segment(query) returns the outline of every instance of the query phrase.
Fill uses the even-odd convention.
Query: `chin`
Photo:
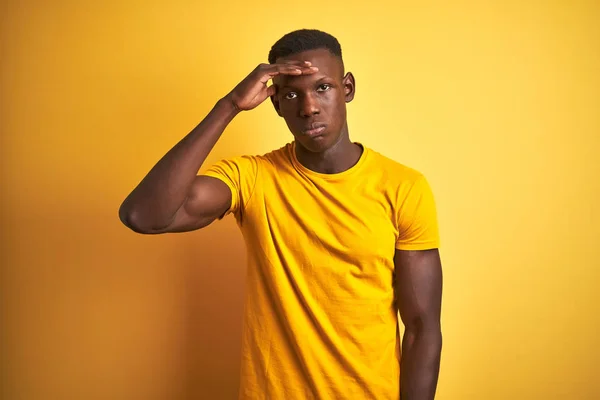
[[[296,141],[304,148],[309,151],[315,153],[320,153],[328,149],[330,145],[328,136],[323,135],[317,138],[312,139],[305,137],[296,137]]]

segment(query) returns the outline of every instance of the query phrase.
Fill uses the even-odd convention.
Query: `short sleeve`
[[[406,190],[401,192],[401,197],[399,200],[399,208],[397,214],[398,232],[398,237],[395,247],[400,250],[422,250],[438,248],[440,243],[439,235],[439,231],[435,201],[432,191],[428,182],[423,175],[419,175],[411,186]]]
[[[252,196],[256,182],[258,173],[258,165],[256,157],[250,156],[240,156],[234,158],[221,160],[213,164],[205,171],[200,173],[200,175],[208,176],[219,179],[227,185],[231,191],[232,199],[230,208],[218,219],[221,219],[232,212],[239,221],[246,205]]]

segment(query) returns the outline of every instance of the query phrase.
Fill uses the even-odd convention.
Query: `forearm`
[[[152,228],[159,228],[168,224],[172,217],[185,201],[191,186],[201,166],[225,129],[238,112],[229,99],[225,98],[218,101],[206,117],[186,136],[167,153],[163,156],[125,200],[121,206],[119,212],[121,218],[125,223]]]
[[[401,400],[434,400],[439,372],[442,343],[442,336],[438,326],[437,329],[407,329],[404,335],[402,345],[402,350],[400,384]]]

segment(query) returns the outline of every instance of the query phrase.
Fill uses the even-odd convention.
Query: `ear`
[[[273,90],[273,94],[270,95],[270,99],[273,105],[276,112],[277,112],[278,116],[282,117],[279,101],[277,97],[277,87],[274,83],[272,86],[274,91]]]
[[[344,77],[342,81],[345,95],[345,99],[346,103],[348,103],[352,101],[354,97],[355,93],[356,86],[355,79],[352,73],[348,72]]]

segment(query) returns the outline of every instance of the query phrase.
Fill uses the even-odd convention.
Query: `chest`
[[[379,263],[383,260],[393,258],[394,246],[398,231],[393,219],[394,205],[381,183],[363,178],[350,182],[315,182],[307,179],[303,180],[267,179],[257,188],[247,213],[247,221],[252,234],[272,240],[288,252],[295,253],[300,255],[310,253],[311,257],[333,257],[339,259],[360,260],[361,263]]]

